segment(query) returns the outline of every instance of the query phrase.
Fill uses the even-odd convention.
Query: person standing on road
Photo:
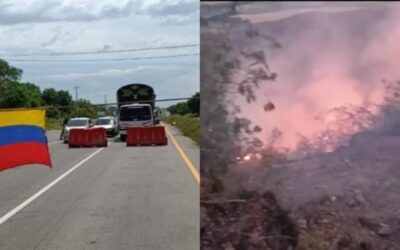
[[[63,138],[63,136],[65,129],[65,127],[68,122],[69,119],[67,117],[64,119],[63,126],[60,136],[60,140],[64,139]]]

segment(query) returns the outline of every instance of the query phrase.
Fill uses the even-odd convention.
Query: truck
[[[152,126],[158,124],[159,121],[157,113],[155,109],[155,102],[156,96],[153,88],[147,84],[139,83],[132,83],[120,87],[117,91],[117,104],[118,108],[117,115],[118,131],[120,135],[121,140],[125,141],[127,133],[127,128],[134,126]]]

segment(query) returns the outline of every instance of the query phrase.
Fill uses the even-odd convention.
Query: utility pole
[[[104,103],[106,106],[107,102],[107,96],[109,95],[104,95]]]
[[[77,86],[75,86],[75,101],[79,100],[78,99],[78,91],[79,87]]]

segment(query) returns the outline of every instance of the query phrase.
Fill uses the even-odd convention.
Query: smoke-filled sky
[[[248,13],[239,16],[251,21],[260,32],[273,37],[282,44],[282,48],[273,50],[265,48],[269,64],[272,70],[278,74],[276,82],[267,82],[258,92],[258,102],[248,106],[242,98],[238,98],[237,102],[242,106],[242,114],[263,128],[262,139],[266,142],[266,133],[276,127],[283,131],[282,145],[294,149],[299,142],[300,138],[299,134],[308,138],[313,138],[326,129],[328,125],[335,122],[335,116],[326,116],[324,122],[315,118],[334,108],[351,105],[367,107],[372,104],[382,104],[384,93],[382,79],[395,80],[400,80],[400,72],[397,68],[400,62],[400,48],[399,44],[400,34],[400,8],[398,4],[392,3],[390,8],[378,5],[354,8],[350,5],[339,10],[331,11],[327,10],[305,11],[298,3],[297,8],[291,8],[292,14],[285,13],[284,17],[277,18],[277,12],[270,12],[251,14],[250,7],[238,9]],[[263,112],[263,106],[268,100],[272,100],[276,106],[276,110],[268,113]],[[266,11],[269,3],[262,3]],[[257,3],[259,11],[261,3]],[[373,112],[377,112],[373,108],[369,108]]]
[[[189,97],[199,90],[199,55],[171,58],[125,61],[57,63],[45,62],[18,62],[10,59],[70,60],[149,57],[182,54],[199,54],[199,47],[110,54],[105,54],[45,57],[41,56],[29,57],[10,57],[14,55],[46,53],[102,51],[147,48],[191,44],[199,44],[199,5],[197,1],[189,0],[154,0],[150,1],[136,0],[113,1],[107,0],[91,1],[61,0],[0,0],[0,58],[6,59],[10,64],[23,70],[23,80],[33,82],[43,89],[50,87],[67,90],[74,96],[74,86],[79,86],[79,97],[88,99],[95,103],[103,103],[105,94],[108,102],[115,102],[115,93],[117,88],[128,83],[139,82],[148,83],[154,87],[159,98]],[[168,106],[173,103],[159,103]]]

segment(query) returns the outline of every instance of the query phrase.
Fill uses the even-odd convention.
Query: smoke
[[[249,104],[239,95],[235,96],[235,103],[241,107],[241,114],[263,129],[259,136],[265,144],[270,144],[270,134],[279,130],[281,134],[276,146],[285,147],[293,152],[300,149],[305,142],[321,147],[320,142],[330,140],[330,146],[323,149],[327,152],[344,143],[343,135],[347,138],[356,133],[373,127],[372,118],[380,112],[378,106],[384,104],[385,89],[381,79],[400,80],[400,72],[397,68],[400,62],[400,8],[396,5],[391,8],[370,8],[340,13],[325,13],[311,12],[272,22],[257,24],[256,28],[263,34],[272,36],[282,44],[282,49],[266,50],[268,62],[272,70],[278,74],[277,80],[266,84],[259,88],[256,94],[257,102]],[[271,99],[277,108],[272,112],[264,112],[263,105]],[[328,130],[332,137],[327,139]]]

